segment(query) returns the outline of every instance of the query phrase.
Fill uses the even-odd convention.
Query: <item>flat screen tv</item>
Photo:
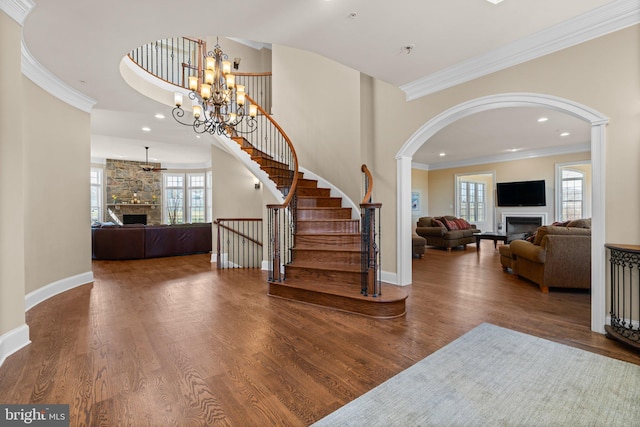
[[[497,183],[497,206],[546,206],[545,187],[545,180],[537,180],[533,181],[506,182]]]

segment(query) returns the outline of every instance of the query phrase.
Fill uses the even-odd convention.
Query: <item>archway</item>
[[[605,127],[609,121],[606,116],[590,108],[570,100],[548,95],[528,93],[505,93],[478,98],[455,106],[441,113],[428,121],[407,140],[396,155],[397,169],[397,212],[398,216],[397,237],[397,256],[398,284],[407,285],[412,282],[411,259],[411,160],[416,151],[440,130],[459,119],[480,112],[499,108],[518,107],[544,107],[570,114],[591,124],[591,153],[593,173],[592,202],[592,279],[591,302],[591,329],[603,334],[606,319],[605,240],[605,149],[606,140]]]

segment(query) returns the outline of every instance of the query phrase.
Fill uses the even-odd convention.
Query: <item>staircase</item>
[[[284,265],[284,281],[269,281],[269,295],[377,318],[389,318],[404,315],[407,293],[399,287],[384,284],[379,296],[364,296],[361,291],[363,282],[360,220],[352,218],[352,209],[342,207],[342,198],[330,196],[330,189],[318,187],[317,180],[305,179],[303,172],[298,172],[294,241],[291,251],[291,261]],[[244,137],[232,137],[234,141],[266,172],[284,194],[288,194],[291,176],[289,167],[254,147]]]
[[[330,189],[318,187],[317,181],[304,178],[304,174],[298,171],[297,155],[290,139],[264,108],[271,110],[271,73],[235,73],[236,83],[245,86],[245,104],[257,107],[257,115],[246,117],[235,125],[226,127],[209,126],[198,116],[185,118],[185,112],[178,103],[171,113],[178,123],[192,127],[196,132],[230,136],[265,172],[285,197],[281,205],[267,205],[269,212],[269,295],[378,318],[398,317],[405,313],[406,292],[400,287],[381,284],[379,240],[380,235],[379,224],[380,204],[371,203],[372,177],[368,170],[368,192],[361,204],[361,219],[353,219],[351,208],[342,208],[342,198],[331,197]],[[205,57],[210,54],[203,40],[180,37],[158,41],[134,50],[127,56],[136,64],[148,72],[183,89],[189,89],[188,79],[197,77],[200,85],[205,74]],[[257,100],[248,95],[255,94]]]

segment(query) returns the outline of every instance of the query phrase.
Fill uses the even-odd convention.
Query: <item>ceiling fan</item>
[[[167,168],[157,167],[155,167],[149,164],[148,159],[148,151],[149,147],[145,147],[146,151],[146,160],[144,165],[141,165],[142,170],[146,172],[158,172],[163,170],[167,170]]]

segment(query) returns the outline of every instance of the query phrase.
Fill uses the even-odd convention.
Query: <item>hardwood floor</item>
[[[95,283],[60,294],[31,309],[27,315],[32,344],[8,358],[0,369],[0,403],[69,403],[72,426],[112,426],[309,425],[452,341],[484,321],[640,365],[640,354],[589,330],[590,296],[586,292],[552,291],[542,295],[537,286],[503,272],[493,242],[485,241],[479,253],[472,244],[465,250],[444,251],[428,248],[424,259],[413,259],[414,279],[404,318],[377,320],[269,297],[264,272],[243,270],[216,270],[208,255],[129,261],[94,261]]]

